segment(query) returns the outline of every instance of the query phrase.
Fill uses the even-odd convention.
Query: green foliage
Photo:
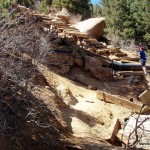
[[[38,9],[40,12],[43,12],[47,14],[48,12],[47,5],[48,7],[47,0],[44,0],[40,2]]]
[[[90,1],[91,0],[53,0],[52,5],[54,8],[61,9],[63,7],[67,8],[70,12],[77,14],[78,14],[78,13],[83,15],[84,16],[90,15],[88,16],[90,16],[92,12],[92,8],[91,10],[92,5]]]
[[[61,0],[53,0],[52,2],[52,6],[57,9],[61,9],[62,7]]]
[[[94,17],[101,16],[102,12],[100,5],[96,4],[94,4],[93,7],[93,15]]]
[[[12,0],[0,0],[0,17],[10,18],[8,17],[10,17],[9,14],[8,7],[9,9],[12,4]]]
[[[11,5],[12,4],[12,0],[0,0],[0,9],[8,9]]]
[[[51,5],[53,0],[46,0],[47,4],[50,5]]]
[[[109,35],[113,34],[117,35],[122,38],[126,40],[129,39],[135,39],[136,42],[139,42],[150,43],[150,0],[141,0],[143,1],[135,0],[101,0],[102,10],[103,15],[106,17],[107,27],[107,31]]]
[[[140,3],[138,0],[134,0],[134,1],[131,5],[131,13],[134,15],[132,16],[135,21],[136,19],[135,25],[136,35],[135,39],[141,42],[143,42],[143,41],[147,43],[150,42],[150,34],[149,36],[150,30],[150,16],[149,18],[150,14],[150,0],[142,0]]]
[[[35,2],[35,0],[16,0],[17,3],[25,6],[28,7],[32,6]]]

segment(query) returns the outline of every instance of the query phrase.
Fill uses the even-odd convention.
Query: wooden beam
[[[142,106],[142,103],[141,105],[131,102],[128,100],[118,97],[114,95],[112,95],[102,91],[97,91],[97,96],[96,94],[97,98],[100,98],[98,99],[102,100],[106,102],[109,102],[123,107],[131,110],[135,112],[139,113]],[[148,112],[146,111],[150,112],[150,109],[145,109],[141,112],[144,113],[145,111]]]
[[[125,53],[119,52],[121,53],[114,53],[114,55],[118,57],[123,57],[128,55]]]
[[[124,77],[129,77],[133,75],[136,76],[144,76],[144,72],[142,71],[119,71],[115,73],[118,75],[122,75]],[[150,73],[150,71],[147,72]]]
[[[121,60],[123,61],[127,60],[132,61],[138,61],[140,59],[136,57],[129,57],[125,56],[127,57],[122,57]]]
[[[150,105],[150,90],[145,90],[139,97],[141,100],[143,104],[145,104]]]
[[[78,31],[65,31],[66,34],[73,35],[73,36],[86,38],[87,36],[87,38],[91,36],[85,33],[82,33]]]
[[[107,49],[102,50],[104,49],[98,49],[97,52],[97,54],[102,54],[109,53],[109,50]]]
[[[50,25],[61,25],[59,26],[64,25],[65,25],[65,23],[58,21],[53,21],[43,20],[43,23]]]

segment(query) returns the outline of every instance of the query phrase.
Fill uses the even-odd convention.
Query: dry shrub
[[[114,34],[113,35],[112,34],[110,38],[111,42],[111,45],[115,46],[119,46],[118,45],[120,39],[119,36],[118,36]]]
[[[129,40],[125,41],[121,40],[120,42],[119,40],[119,44],[122,49],[127,50],[133,52],[138,52],[138,48],[137,45],[136,45],[134,40]]]
[[[116,35],[112,35],[110,38],[111,42],[111,46],[112,45],[116,47],[118,46],[122,49],[127,50],[133,52],[138,52],[138,47],[135,42],[134,40],[124,40],[120,38],[120,37]]]
[[[70,19],[69,20],[70,25],[71,24],[75,24],[81,21],[82,17],[80,14],[75,14],[77,15],[71,15]]]

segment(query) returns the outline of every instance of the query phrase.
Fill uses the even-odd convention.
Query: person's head
[[[143,51],[144,49],[144,47],[141,43],[140,50]]]

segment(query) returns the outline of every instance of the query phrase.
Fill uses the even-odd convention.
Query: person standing
[[[140,49],[140,62],[145,75],[147,75],[147,70],[146,66],[147,54],[146,55],[144,46],[141,46]]]

